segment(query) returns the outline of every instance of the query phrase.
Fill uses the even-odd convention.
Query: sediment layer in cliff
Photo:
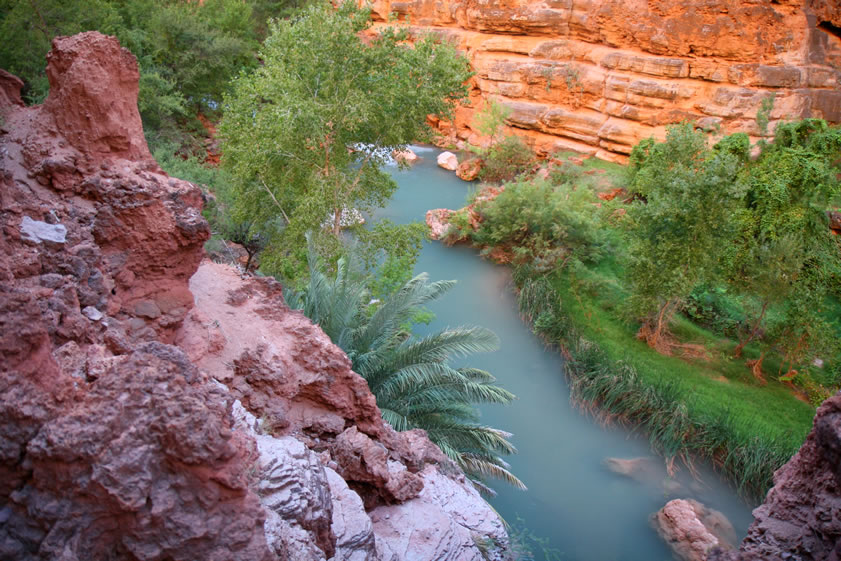
[[[505,559],[507,536],[500,520],[453,464],[419,431],[398,433],[385,424],[364,380],[351,370],[348,358],[308,319],[284,306],[279,285],[271,279],[242,278],[236,270],[201,260],[209,230],[200,213],[202,194],[197,186],[165,175],[148,153],[137,108],[138,74],[136,59],[113,38],[94,32],[55,39],[49,58],[50,96],[42,106],[23,107],[18,79],[0,70],[0,477],[0,559],[137,560],[409,559],[485,559],[476,543],[492,543],[491,558]]]
[[[691,119],[704,129],[726,133],[745,132],[754,137],[762,136],[762,120],[767,120],[767,135],[779,121],[815,117],[841,123],[841,11],[836,2],[824,0],[689,0],[561,0],[545,2],[530,0],[445,0],[437,2],[377,0],[373,5],[375,19],[385,21],[391,13],[410,23],[416,32],[432,31],[455,43],[469,58],[475,72],[469,102],[458,109],[453,122],[439,124],[453,142],[466,141],[476,145],[487,141],[475,129],[474,115],[488,99],[498,100],[510,109],[509,131],[527,137],[539,151],[574,150],[612,160],[623,160],[637,142],[650,136],[663,137],[667,125]]]

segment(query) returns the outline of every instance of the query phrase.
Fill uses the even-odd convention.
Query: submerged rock
[[[652,480],[657,477],[657,466],[655,460],[649,457],[640,457],[627,459],[610,457],[603,461],[604,465],[612,472],[637,480]]]
[[[662,509],[652,516],[652,524],[672,550],[676,558],[685,561],[705,561],[709,551],[716,547],[723,548],[732,548],[736,538],[732,525],[722,513],[709,509],[695,500],[676,499],[667,503]]]

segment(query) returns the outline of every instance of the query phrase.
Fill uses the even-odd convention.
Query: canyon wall
[[[841,11],[836,0],[417,0],[411,1],[377,0],[373,3],[374,19],[383,22],[392,14],[409,23],[414,32],[432,31],[454,42],[468,56],[475,71],[469,101],[457,110],[454,122],[441,125],[452,141],[487,142],[474,129],[474,112],[482,108],[486,99],[497,99],[510,109],[509,131],[527,137],[540,152],[570,149],[610,160],[624,160],[637,141],[650,136],[663,137],[666,125],[691,120],[704,129],[726,133],[745,132],[754,137],[763,135],[761,121],[767,120],[766,135],[779,121],[815,117],[841,123]]]
[[[501,521],[462,474],[420,431],[397,433],[384,422],[365,381],[351,370],[349,359],[316,325],[284,305],[279,284],[271,279],[242,278],[236,270],[202,260],[209,229],[201,215],[202,193],[196,185],[167,176],[148,153],[137,108],[138,70],[134,57],[113,38],[91,32],[55,39],[48,59],[49,97],[42,106],[25,107],[20,99],[21,81],[0,69],[0,559],[82,561],[114,560],[255,561],[288,560],[502,560],[508,558],[508,538]]]

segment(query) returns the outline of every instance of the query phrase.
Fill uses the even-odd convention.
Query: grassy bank
[[[795,398],[787,388],[774,381],[763,388],[744,378],[751,375],[743,363],[730,361],[723,356],[699,358],[695,361],[661,355],[636,338],[634,328],[624,323],[611,311],[618,296],[600,298],[582,287],[581,280],[568,270],[535,277],[527,268],[519,268],[515,274],[522,313],[533,322],[534,330],[548,341],[559,346],[568,359],[566,370],[574,398],[593,413],[617,421],[639,426],[649,437],[653,449],[664,456],[669,465],[691,467],[695,458],[706,458],[727,474],[745,496],[759,500],[772,484],[773,473],[797,451],[811,427],[814,407]],[[685,329],[723,350],[735,346],[734,342],[723,343],[710,333],[691,325],[683,325]]]

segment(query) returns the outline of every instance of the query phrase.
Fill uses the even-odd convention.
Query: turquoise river
[[[649,469],[636,478],[613,473],[605,464],[605,459],[652,457],[645,435],[618,426],[603,426],[570,403],[562,356],[545,346],[519,317],[508,269],[481,259],[475,250],[462,246],[446,247],[438,242],[427,242],[419,258],[415,272],[427,272],[432,280],[458,279],[458,286],[430,307],[437,319],[421,330],[434,331],[446,326],[479,325],[492,329],[501,339],[501,347],[497,352],[469,357],[470,365],[490,371],[502,386],[519,396],[510,406],[483,406],[481,422],[513,433],[512,441],[520,452],[509,458],[511,469],[529,488],[521,492],[495,481],[493,485],[499,495],[489,502],[520,533],[540,538],[531,548],[535,560],[563,559],[569,561],[655,561],[672,559],[669,550],[649,524],[649,517],[672,498],[694,498],[727,515],[741,540],[751,522],[750,509],[718,475],[702,467],[700,480],[693,480],[684,469],[673,478],[668,478],[661,460],[654,458]],[[423,158],[408,171],[391,170],[399,186],[389,206],[376,214],[399,223],[422,221],[428,208],[460,208],[473,185],[436,166],[438,150],[427,147],[412,147]]]

